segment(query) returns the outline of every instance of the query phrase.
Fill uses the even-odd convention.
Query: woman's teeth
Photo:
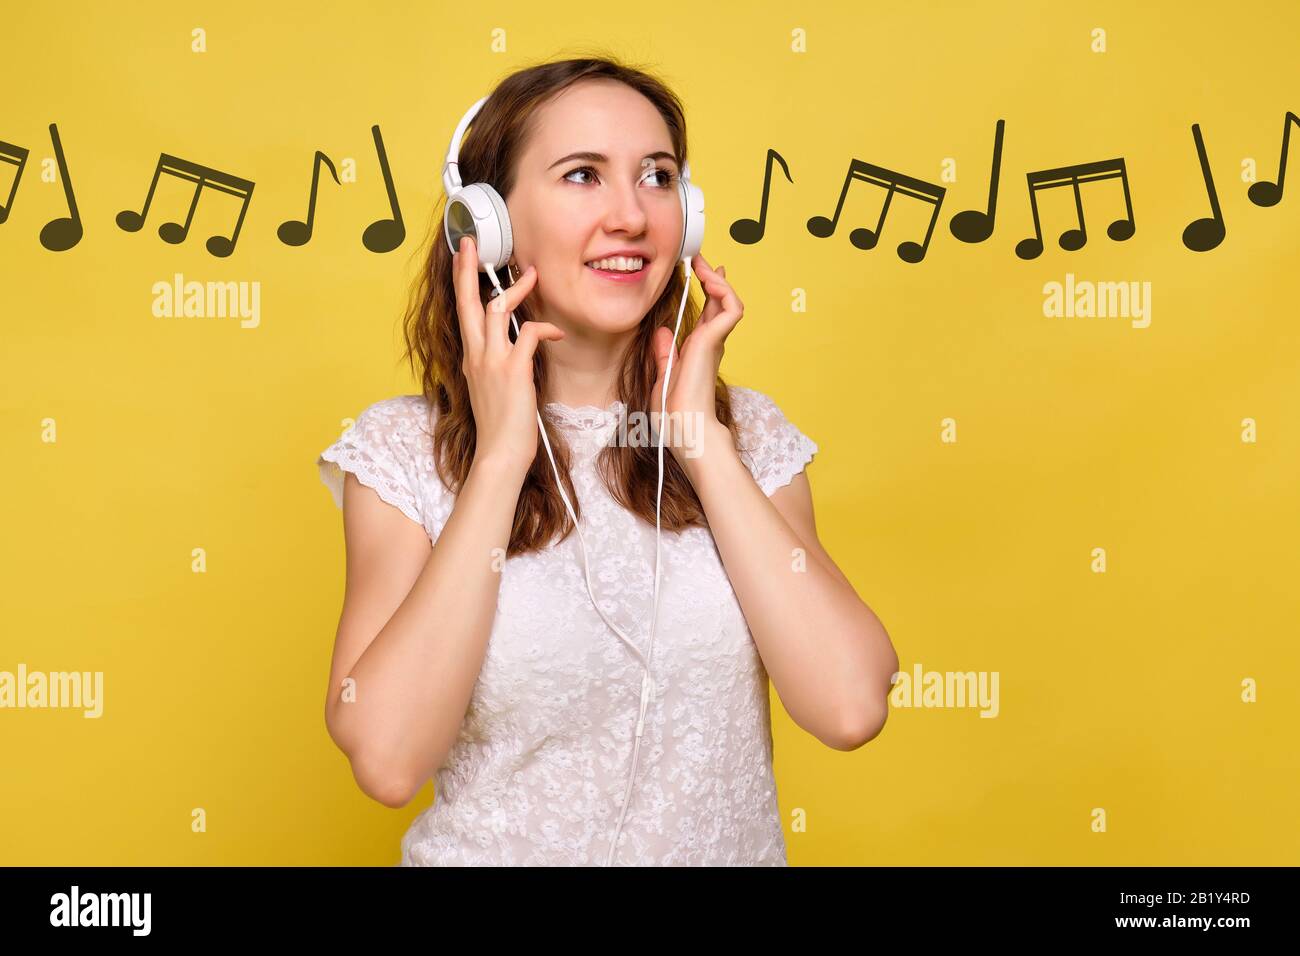
[[[643,260],[639,258],[614,257],[585,263],[589,267],[606,271],[633,272],[639,271],[643,266]]]

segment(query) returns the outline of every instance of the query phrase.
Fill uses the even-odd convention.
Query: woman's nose
[[[625,231],[637,234],[644,231],[647,220],[647,215],[635,186],[630,186],[611,191],[609,205],[605,217],[606,228],[610,231]]]

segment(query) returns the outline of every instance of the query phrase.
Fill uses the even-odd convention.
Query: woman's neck
[[[544,342],[547,367],[547,385],[545,401],[559,403],[571,407],[593,406],[604,409],[618,399],[618,380],[623,355],[630,335],[605,337],[599,340],[589,336],[576,336],[570,331],[563,340]]]

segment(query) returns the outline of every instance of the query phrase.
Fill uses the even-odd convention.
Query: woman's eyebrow
[[[573,160],[582,160],[597,163],[606,163],[610,160],[606,155],[595,152],[585,151],[571,153],[555,161],[548,169],[565,162]],[[676,158],[671,152],[657,151],[646,155],[643,159],[657,160],[666,158],[676,164]]]

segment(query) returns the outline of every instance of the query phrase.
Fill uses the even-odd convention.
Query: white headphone
[[[451,252],[458,252],[461,237],[470,235],[479,259],[479,270],[487,273],[494,288],[493,297],[504,293],[496,271],[508,265],[513,249],[513,236],[505,201],[491,185],[482,182],[462,185],[458,168],[459,146],[468,126],[489,97],[484,96],[463,115],[451,139],[441,177],[447,198],[444,214],[444,232]],[[643,663],[642,689],[631,766],[621,810],[605,865],[611,865],[630,800],[647,708],[655,687],[651,674],[651,659],[657,628],[660,587],[660,519],[663,478],[663,432],[666,426],[666,398],[674,354],[670,350],[665,371],[658,440],[659,475],[656,502],[656,555],[653,616],[648,648],[644,654],[602,611],[592,589],[586,550],[578,520],[561,480],[539,410],[536,418],[562,499],[577,531],[582,551],[588,591],[597,613]],[[690,163],[685,163],[678,181],[684,231],[677,256],[686,268],[683,294],[672,339],[675,344],[688,295],[692,258],[701,251],[704,231],[704,198],[702,190],[690,182]],[[510,317],[517,338],[520,329],[512,311]]]

